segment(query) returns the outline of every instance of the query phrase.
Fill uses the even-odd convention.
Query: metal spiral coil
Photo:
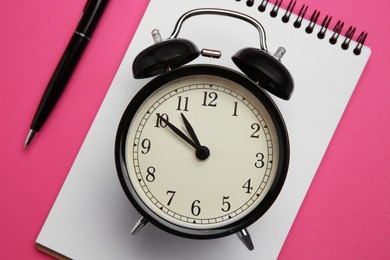
[[[326,15],[324,19],[321,22],[320,15],[320,11],[316,10],[311,13],[309,20],[308,18],[309,24],[304,29],[307,34],[312,34],[315,29],[315,25],[319,25],[320,28],[316,35],[318,39],[323,40],[327,34],[332,33],[329,39],[329,43],[333,45],[337,44],[344,27],[344,22],[340,20],[334,25],[332,32],[330,32],[329,27],[333,16]],[[363,31],[359,35],[356,41],[357,42],[356,46],[351,46],[351,43],[356,32],[356,27],[350,26],[345,34],[345,38],[340,47],[344,50],[352,48],[355,55],[360,55],[362,49],[369,33]],[[299,10],[296,19],[292,23],[295,28],[301,28],[303,19],[305,19],[308,9],[308,5],[303,4]],[[258,11],[262,13],[266,12],[269,0],[258,0],[260,4],[256,5],[256,0],[245,0],[247,7],[257,7]],[[283,23],[289,23],[292,14],[296,6],[297,2],[296,0],[290,0],[287,8],[281,19]],[[277,18],[283,0],[275,0],[269,15],[273,18]],[[243,0],[234,0],[237,2],[241,2]]]

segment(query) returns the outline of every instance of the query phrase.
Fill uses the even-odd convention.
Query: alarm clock
[[[284,119],[267,91],[284,100],[290,99],[294,86],[290,72],[279,62],[285,51],[282,47],[273,55],[267,51],[264,27],[256,20],[244,14],[225,9],[203,8],[189,11],[180,17],[171,36],[163,41],[157,29],[152,32],[155,43],[140,53],[133,62],[133,74],[136,79],[154,77],[132,99],[124,112],[118,127],[115,145],[115,157],[117,172],[122,188],[132,204],[141,215],[131,232],[135,234],[149,222],[161,229],[177,236],[196,239],[210,239],[236,234],[250,251],[255,247],[246,228],[266,213],[276,199],[281,190],[287,174],[289,162],[289,141]],[[194,15],[211,15],[222,15],[247,22],[256,28],[260,37],[260,48],[249,47],[240,50],[231,58],[241,72],[222,66],[207,64],[187,64],[201,55],[217,58],[221,55],[217,50],[198,49],[193,42],[177,37],[185,20]]]

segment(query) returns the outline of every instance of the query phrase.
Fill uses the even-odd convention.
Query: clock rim
[[[175,235],[188,238],[205,239],[221,237],[236,233],[252,224],[265,214],[275,201],[279,194],[284,184],[287,174],[289,164],[290,148],[288,134],[284,120],[278,108],[269,95],[254,82],[241,73],[226,67],[216,65],[200,64],[195,65],[187,65],[158,76],[146,84],[131,100],[125,110],[121,118],[118,128],[115,143],[115,161],[118,177],[122,187],[128,199],[140,214],[150,222],[161,229]],[[274,181],[264,199],[250,212],[245,216],[227,225],[218,228],[206,229],[197,229],[180,226],[169,221],[163,218],[149,208],[138,195],[129,177],[126,165],[126,142],[128,130],[132,120],[137,111],[145,100],[154,92],[162,86],[173,80],[192,75],[213,75],[219,77],[226,78],[242,86],[253,94],[266,107],[274,123],[279,142],[279,164]]]

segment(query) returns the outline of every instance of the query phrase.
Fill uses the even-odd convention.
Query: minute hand
[[[165,123],[171,130],[185,141],[192,146],[197,150],[201,148],[200,145],[197,144],[186,135],[180,130],[175,126],[168,121],[168,120],[164,118],[160,115],[158,115],[159,119]]]

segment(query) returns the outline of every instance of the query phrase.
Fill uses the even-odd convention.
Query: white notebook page
[[[273,6],[268,4],[266,12],[262,13],[255,7],[248,7],[244,1],[226,0],[215,0],[211,1],[151,0],[148,8],[89,132],[36,242],[40,245],[73,259],[164,259],[168,260],[183,259],[276,259],[333,134],[370,55],[370,48],[363,47],[361,55],[353,55],[352,48],[344,51],[340,46],[344,38],[340,36],[337,44],[331,45],[328,40],[333,33],[328,31],[324,40],[319,40],[316,35],[320,28],[316,26],[312,35],[293,27],[296,16],[291,14],[290,23],[282,23],[281,18],[285,11],[280,9],[277,18],[271,18],[269,13]],[[136,80],[132,78],[132,61],[138,53],[153,43],[150,31],[159,28],[163,38],[169,37],[178,18],[186,11],[202,7],[210,7],[230,9],[253,16],[265,27],[268,49],[272,54],[280,46],[286,47],[287,52],[282,61],[294,78],[295,90],[290,101],[284,101],[272,96],[285,119],[290,138],[291,154],[288,176],[281,193],[273,205],[265,215],[248,228],[255,246],[254,251],[248,251],[235,235],[213,240],[195,240],[176,237],[160,230],[152,225],[148,225],[134,237],[130,235],[130,230],[139,216],[126,197],[117,178],[114,160],[114,142],[118,124],[124,110],[133,96],[150,79]],[[227,17],[203,15],[186,20],[179,37],[191,40],[200,48],[220,49],[223,55],[219,61],[201,57],[191,63],[212,63],[237,69],[231,61],[231,56],[240,49],[246,47],[259,47],[258,33],[254,28],[242,21]],[[302,28],[308,25],[309,21],[303,20]],[[351,42],[353,48],[357,43]]]

